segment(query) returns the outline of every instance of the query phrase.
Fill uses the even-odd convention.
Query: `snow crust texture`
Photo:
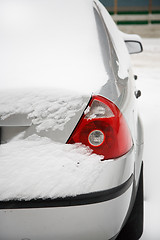
[[[62,91],[54,90],[34,89],[36,90],[24,90],[20,90],[0,91],[0,118],[3,120],[7,118],[12,115],[19,114],[27,114],[29,119],[31,119],[33,124],[36,125],[37,133],[43,130],[47,131],[49,129],[54,130],[58,129],[63,130],[66,123],[75,115],[77,111],[81,110],[84,106],[83,99],[80,95],[78,95],[68,92],[67,93]]]

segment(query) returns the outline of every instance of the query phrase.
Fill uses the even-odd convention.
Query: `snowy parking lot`
[[[144,232],[141,240],[159,240],[160,238],[159,218],[160,204],[160,193],[159,188],[160,176],[159,172],[160,160],[160,149],[159,144],[160,124],[160,112],[159,114],[160,106],[160,38],[151,38],[149,39],[143,39],[144,48],[144,52],[133,57],[134,69],[134,73],[138,75],[137,86],[142,92],[142,96],[138,100],[138,104],[141,117],[144,125],[145,145],[143,158],[144,162],[144,179],[145,201],[145,213]]]

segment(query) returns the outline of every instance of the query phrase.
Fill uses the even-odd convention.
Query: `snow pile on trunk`
[[[28,114],[28,118],[32,119],[32,123],[37,126],[36,127],[37,132],[44,130],[52,129],[53,131],[57,129],[63,130],[66,123],[75,115],[77,111],[81,110],[84,106],[83,98],[81,96],[67,91],[67,93],[56,89],[54,90],[47,90],[42,89],[30,90],[24,90],[0,91],[0,118],[3,120],[7,118],[12,115],[21,113],[24,114]]]
[[[6,144],[1,145],[0,156],[0,200],[8,200],[15,199],[20,200],[24,199],[26,200],[42,198],[53,198],[69,196],[91,192],[94,183],[101,173],[106,162],[100,160],[104,157],[92,153],[90,149],[80,144],[62,144],[54,142],[48,138],[33,135],[24,140],[21,133],[21,137],[13,140]]]

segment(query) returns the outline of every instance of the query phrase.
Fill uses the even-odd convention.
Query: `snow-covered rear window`
[[[93,9],[93,4],[92,0],[72,0],[62,1],[56,0],[52,1],[48,0],[33,1],[29,0],[19,1],[20,0],[0,1],[0,37],[1,41],[0,48],[0,59],[1,69],[0,74],[1,84],[1,88],[34,87],[53,87],[70,89],[87,93],[91,93],[96,91],[107,82],[108,78],[104,66],[99,45]]]

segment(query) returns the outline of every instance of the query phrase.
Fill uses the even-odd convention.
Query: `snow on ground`
[[[135,72],[138,76],[137,84],[137,88],[142,91],[142,96],[138,100],[139,109],[144,126],[145,142],[144,154],[143,158],[144,162],[144,175],[145,197],[145,224],[144,233],[141,239],[144,240],[160,240],[160,229],[159,225],[160,219],[160,193],[159,189],[160,177],[159,171],[160,163],[160,149],[159,145],[160,125],[160,39],[143,39],[144,47],[144,53],[133,56],[133,60],[135,68]]]

